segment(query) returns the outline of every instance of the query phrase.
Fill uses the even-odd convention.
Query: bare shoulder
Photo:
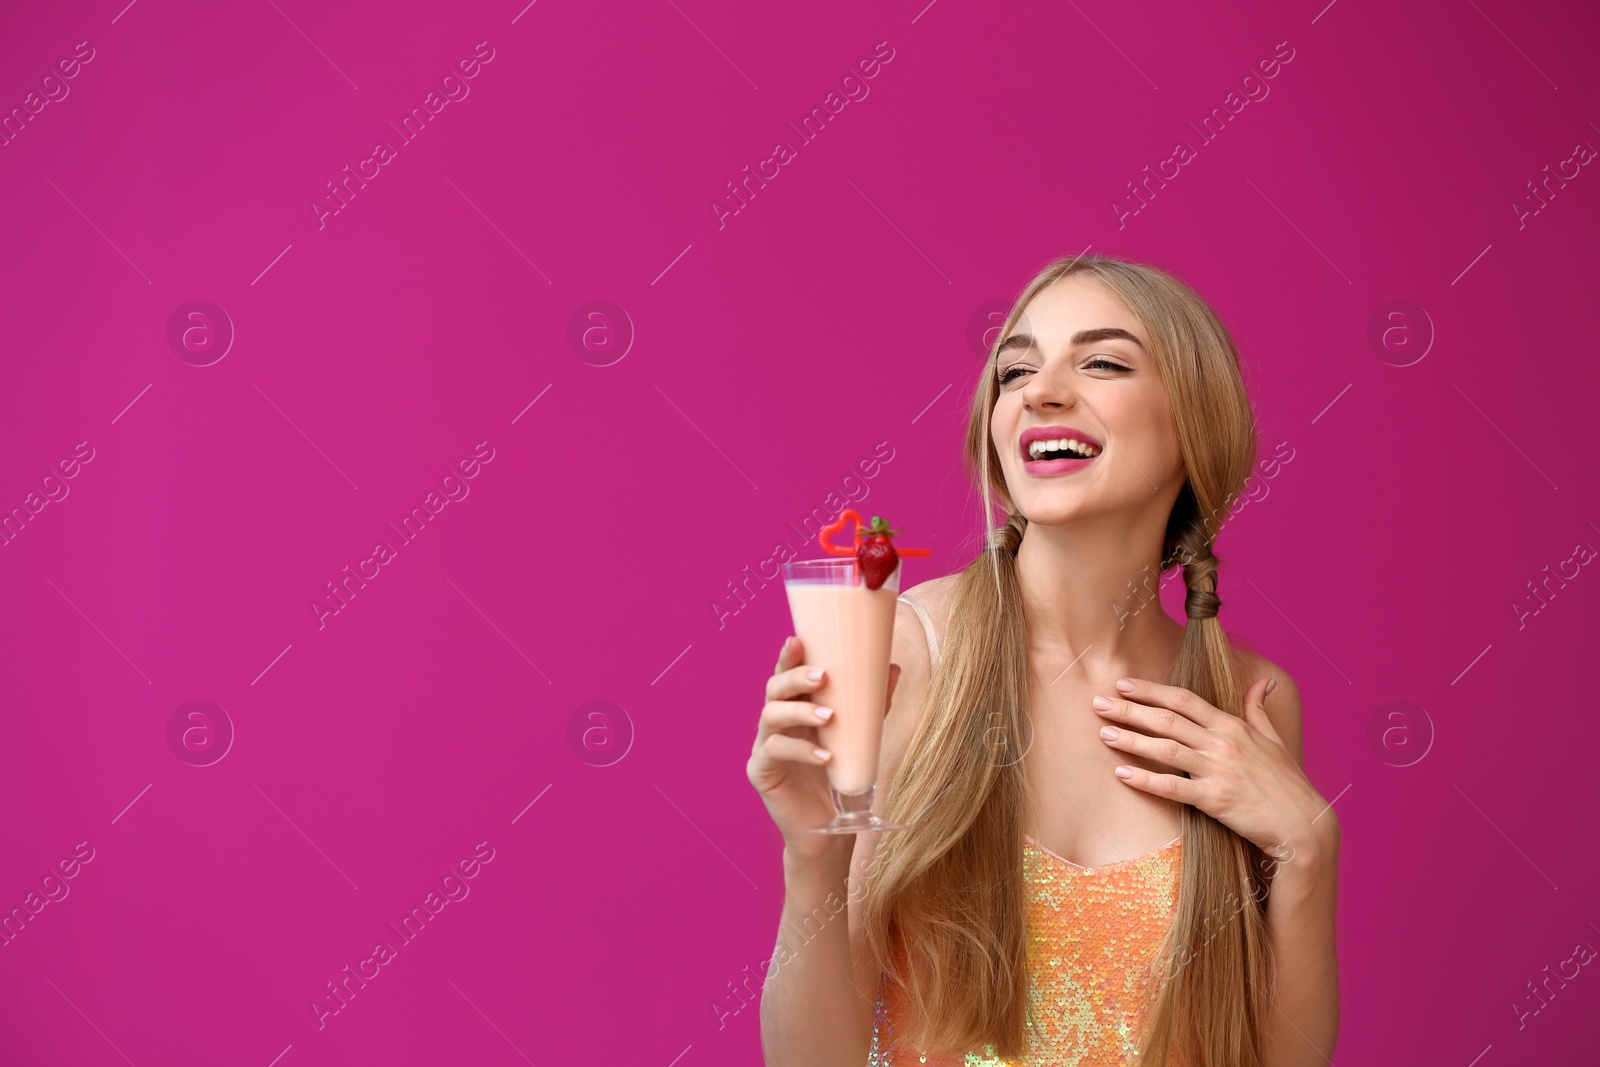
[[[931,680],[935,654],[922,621],[913,607],[904,600],[898,600],[891,659],[900,671],[886,714],[880,758],[879,792],[881,796],[894,774],[905,746],[920,719]],[[917,584],[902,593],[917,601],[928,614],[935,641],[942,643],[955,575],[946,575]]]
[[[907,590],[927,603],[937,599],[947,600],[953,595],[961,576],[960,571],[925,580]]]
[[[1234,650],[1241,669],[1240,688],[1247,688],[1263,677],[1276,678],[1276,685],[1265,699],[1265,711],[1274,728],[1297,763],[1303,763],[1303,736],[1301,696],[1294,679],[1280,666],[1254,650],[1236,645]]]
[[[949,609],[962,575],[958,572],[937,577],[920,583],[905,591],[909,595],[921,602],[928,611],[935,625],[936,633],[942,638]]]

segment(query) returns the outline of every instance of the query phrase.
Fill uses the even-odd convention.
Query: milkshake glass
[[[812,703],[834,709],[831,719],[817,727],[820,744],[833,754],[825,767],[836,818],[811,832],[842,833],[904,828],[881,819],[872,812],[886,703],[897,596],[902,569],[899,563],[878,590],[868,588],[854,557],[836,557],[783,563],[783,578],[796,634],[803,643],[805,667],[822,667],[826,672],[824,684],[811,697]]]

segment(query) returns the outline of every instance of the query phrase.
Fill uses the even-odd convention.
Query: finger
[[[1258,680],[1247,693],[1244,702],[1244,720],[1271,740],[1281,744],[1281,740],[1277,734],[1265,710],[1266,697],[1271,688],[1274,680],[1269,676]]]
[[[1119,730],[1115,727],[1105,725],[1100,732],[1103,742],[1112,748],[1142,756],[1165,766],[1192,773],[1206,769],[1200,753],[1170,738],[1152,738],[1131,730]],[[1107,736],[1108,730],[1112,736]]]
[[[802,664],[777,672],[769,678],[766,689],[766,701],[783,700],[805,695],[820,688],[826,678],[823,668],[809,668]]]
[[[1169,709],[1204,727],[1210,727],[1222,716],[1226,714],[1187,689],[1153,682],[1146,679],[1130,678],[1117,680],[1116,693],[1126,699],[1153,706]]]
[[[798,636],[792,635],[786,638],[780,650],[780,654],[774,669],[774,674],[790,669],[803,661],[803,645]]]
[[[831,756],[826,749],[807,739],[781,734],[770,734],[760,746],[762,752],[772,760],[804,763],[814,765],[824,765]]]
[[[1158,773],[1134,766],[1122,765],[1115,768],[1115,775],[1132,788],[1187,804],[1196,804],[1201,795],[1197,783],[1192,779],[1170,774]]]
[[[1098,695],[1093,702],[1096,713],[1103,718],[1127,725],[1143,733],[1172,739],[1191,748],[1204,749],[1205,730],[1185,717],[1170,709],[1149,706],[1129,700],[1118,700]]]
[[[886,696],[885,712],[887,716],[889,709],[892,705],[893,696],[901,670],[900,665],[891,663]]]
[[[829,720],[834,712],[828,708],[822,708],[808,701],[771,701],[763,706],[759,726],[760,740],[768,734],[799,727],[816,727]]]

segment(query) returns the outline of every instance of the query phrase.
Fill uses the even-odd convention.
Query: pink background
[[[906,568],[916,582],[967,563],[979,515],[956,461],[982,317],[1053,257],[1093,249],[1171,268],[1216,306],[1243,350],[1267,455],[1289,452],[1221,538],[1223,621],[1291,672],[1303,691],[1308,772],[1343,824],[1340,1063],[1564,1064],[1599,1037],[1600,977],[1587,966],[1519,1026],[1515,1002],[1584,943],[1600,948],[1592,653],[1600,577],[1575,560],[1541,606],[1526,587],[1600,544],[1594,405],[1599,174],[1566,159],[1600,141],[1595,11],[1583,3],[1092,5],[631,3],[112,3],[12,6],[0,16],[0,109],[23,108],[0,152],[5,224],[0,512],[24,509],[0,550],[6,727],[0,776],[0,910],[27,914],[0,949],[0,1060],[8,1064],[747,1064],[759,1061],[758,1008],[730,992],[771,955],[781,894],[780,840],[744,775],[763,686],[789,622],[779,584],[743,583],[830,493],[855,493],[936,553]],[[390,129],[482,41],[493,54],[408,144]],[[390,930],[483,841],[484,862],[411,944]],[[320,1025],[311,1002],[382,939],[396,955]],[[720,226],[713,201],[784,139],[795,155]],[[321,223],[310,203],[384,139],[396,154]],[[322,621],[310,605],[386,538],[396,555]],[[1182,140],[1196,155],[1141,207],[1127,188]],[[186,344],[167,340],[172,316],[194,299],[214,309]],[[838,90],[837,113],[811,144],[788,127]],[[430,494],[439,512],[411,544],[389,528]],[[586,341],[569,344],[569,322],[597,299],[615,305]],[[1191,128],[1238,89],[1226,128],[1207,143]],[[43,81],[84,40],[94,56],[67,80]],[[209,719],[171,723],[195,699],[216,706]],[[480,442],[492,459],[445,483]],[[93,858],[49,879],[81,841]],[[1390,700],[1422,708],[1372,726]],[[842,81],[880,48],[873,78]],[[1252,80],[1280,43],[1290,60]]]

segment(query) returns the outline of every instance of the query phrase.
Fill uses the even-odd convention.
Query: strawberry
[[[875,590],[881,587],[899,564],[899,555],[891,541],[892,536],[902,531],[890,528],[887,522],[879,516],[874,516],[869,530],[858,545],[855,555],[858,567],[864,576],[867,588]]]

